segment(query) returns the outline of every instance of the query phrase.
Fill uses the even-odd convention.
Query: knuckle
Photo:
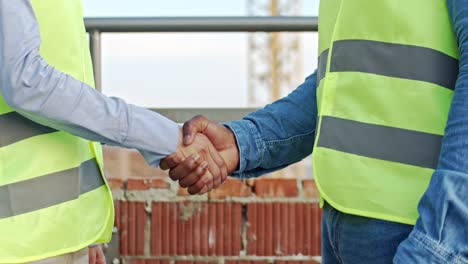
[[[206,117],[202,115],[196,115],[193,120],[200,121],[206,120]]]
[[[202,176],[203,175],[205,171],[202,167],[198,167],[196,173],[198,176]]]
[[[195,161],[191,158],[187,159],[187,162],[184,163],[183,168],[186,170],[192,170],[195,165]]]

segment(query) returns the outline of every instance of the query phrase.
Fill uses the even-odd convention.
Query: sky
[[[201,107],[248,107],[247,72],[247,33],[139,33],[111,34],[107,33],[102,35],[103,45],[103,92],[108,95],[120,97],[131,103],[147,107],[166,108]],[[146,16],[243,16],[247,14],[246,0],[131,0],[83,0],[85,17]],[[317,46],[317,33],[301,33],[304,78],[316,68]],[[318,0],[302,0],[303,15],[317,16]]]

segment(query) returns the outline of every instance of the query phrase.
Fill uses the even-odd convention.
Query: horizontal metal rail
[[[156,112],[165,116],[178,123],[183,123],[197,115],[202,115],[215,122],[224,122],[233,120],[240,119],[249,113],[258,109],[254,108],[181,108],[165,108],[161,109],[150,109]]]
[[[93,62],[96,88],[101,91],[102,85],[102,56],[101,33],[110,33],[114,32],[119,33],[154,32],[308,32],[313,32],[318,30],[318,21],[317,17],[297,17],[275,16],[273,17],[130,17],[108,18],[85,18],[85,26],[89,34],[91,54]]]
[[[318,21],[317,17],[291,17],[277,16],[275,17],[154,17],[150,18],[140,17],[116,18],[85,18],[85,24],[88,31],[111,32],[277,32],[286,31],[293,32],[318,31]]]

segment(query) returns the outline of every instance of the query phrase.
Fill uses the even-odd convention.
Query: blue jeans
[[[412,230],[413,226],[404,224],[346,214],[335,209],[326,203],[323,209],[322,230],[322,264],[339,264],[343,263],[348,264],[379,264],[392,263],[398,247],[401,242],[406,239]]]

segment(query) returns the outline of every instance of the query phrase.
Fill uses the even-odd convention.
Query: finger
[[[224,160],[221,156],[219,152],[211,145],[208,148],[209,153],[219,168],[220,169],[220,173],[219,177],[220,179],[227,176],[228,172],[227,173],[227,168],[226,164]],[[217,176],[219,175],[215,175],[213,176]]]
[[[176,181],[181,179],[188,175],[199,166],[202,161],[199,154],[197,153],[192,155],[184,161],[181,164],[174,168],[169,171],[169,175],[172,180]]]
[[[174,154],[167,157],[161,161],[160,166],[161,169],[164,170],[172,169],[173,168],[180,164],[183,160],[183,156],[182,158],[179,154]]]
[[[199,181],[202,182],[199,186],[200,187],[199,190],[198,194],[202,194],[199,192],[202,192],[202,189],[205,189],[205,192],[207,192],[211,190],[211,182],[213,181],[213,177],[211,173],[209,171],[201,177]]]
[[[183,141],[184,145],[190,145],[193,141],[195,137],[196,133],[203,133],[203,132],[209,123],[208,119],[207,119],[203,116],[199,115],[184,123],[182,130],[183,130]]]
[[[88,254],[89,264],[95,264],[96,262],[96,256],[94,247],[90,247],[88,250]]]
[[[216,174],[212,171],[213,179],[213,188],[218,188],[221,184],[223,180],[223,179],[227,177],[228,173],[227,167],[224,160],[220,155],[218,151],[211,145],[208,147],[208,151],[211,157],[218,167],[219,174]]]
[[[205,184],[199,194],[202,195],[208,192],[208,189],[206,185]]]
[[[210,176],[212,177],[204,177],[206,186],[207,184],[208,190],[209,191],[210,191],[214,188],[215,184],[215,178],[219,176],[221,172],[217,164],[213,160],[211,155],[208,155],[206,158],[207,163],[208,161],[209,167],[208,169],[211,175]]]
[[[203,180],[199,180],[193,185],[188,188],[188,193],[192,195],[199,194],[201,193],[206,186]],[[210,173],[207,171],[204,176],[204,178],[206,174],[208,176],[206,177],[211,177]]]
[[[206,173],[208,166],[208,162],[204,161],[200,164],[201,165],[193,170],[193,171],[183,178],[179,180],[179,184],[182,188],[186,188],[191,186],[201,179],[201,177]]]

